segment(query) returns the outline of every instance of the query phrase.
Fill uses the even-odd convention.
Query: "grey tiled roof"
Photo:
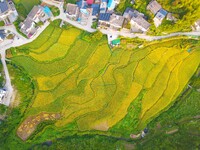
[[[4,13],[5,12],[9,9],[8,4],[6,1],[6,0],[3,1],[2,3],[0,0],[0,13]]]
[[[132,20],[140,26],[146,29],[147,29],[152,25],[150,23],[145,20],[145,19],[140,16],[136,17],[133,17]]]
[[[34,6],[28,15],[28,18],[29,16],[32,20],[33,19],[39,10],[42,9],[42,8],[38,6]]]
[[[124,17],[119,15],[112,14],[110,17],[110,24],[117,25],[118,26],[122,26],[124,22]]]

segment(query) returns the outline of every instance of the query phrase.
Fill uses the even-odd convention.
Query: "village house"
[[[122,28],[125,18],[122,16],[114,14],[113,13],[110,17],[109,24],[110,22],[110,29],[116,30],[120,30]]]
[[[137,11],[138,10],[134,10],[131,8],[127,8],[124,13],[123,16],[125,19],[124,28],[129,29],[131,29],[132,32],[145,32],[149,29],[150,25],[146,20],[145,18],[146,18],[144,14]],[[130,22],[130,26],[129,24]],[[128,28],[127,26],[128,24]]]
[[[100,13],[99,17],[98,26],[100,28],[106,28],[110,27],[110,23],[109,22],[111,14],[109,13]]]
[[[66,10],[66,14],[67,18],[72,19],[70,20],[75,20],[75,22],[78,18],[80,11],[80,9],[77,5],[68,3],[67,6]]]
[[[128,21],[129,21],[133,18],[132,17],[142,16],[140,17],[145,17],[143,13],[138,12],[137,10],[133,10],[133,9],[128,7],[128,9],[127,7],[123,15],[123,17]]]
[[[8,25],[12,23],[17,20],[18,14],[15,7],[13,2],[11,1],[13,0],[1,0],[0,3],[0,21],[4,21],[5,25]]]
[[[142,32],[147,32],[148,31],[150,26],[151,26],[151,24],[145,20],[142,16],[138,16],[136,17],[132,17],[131,21],[131,25],[136,28]]]
[[[193,30],[200,31],[200,19],[198,20],[194,23],[194,25]]]
[[[0,42],[4,41],[5,40],[7,35],[7,31],[5,30],[0,30]]]
[[[95,0],[96,5],[97,4],[100,4],[101,0]]]
[[[115,8],[120,2],[120,0],[108,0],[108,6],[107,6],[109,11],[113,11]]]
[[[7,93],[5,89],[0,89],[0,104],[4,104],[4,100],[6,96]]]
[[[87,4],[90,5],[92,5],[94,2],[94,0],[87,0]]]
[[[30,38],[34,35],[36,34],[37,30],[40,27],[35,25],[37,25],[37,23],[42,22],[44,23],[47,20],[52,16],[52,14],[50,10],[47,6],[43,7],[39,5],[38,6],[34,6],[32,10],[30,12],[27,17],[24,21],[25,22],[20,23],[20,31],[25,34],[28,38]]]
[[[147,10],[151,11],[154,15],[163,7],[155,0],[152,0],[147,6]]]
[[[119,46],[120,44],[120,39],[118,38],[113,40],[112,40],[110,45],[113,47],[115,46]]]
[[[153,20],[154,20],[154,23],[156,27],[160,26],[163,20],[167,15],[168,12],[162,8],[162,7],[156,0],[152,0],[147,6],[147,10],[151,11],[155,16]]]
[[[100,8],[100,4],[93,4],[91,5],[92,11],[92,16],[97,16],[99,14]]]
[[[167,20],[176,22],[177,20],[178,19],[174,17],[172,13],[168,13],[167,16]]]
[[[160,26],[163,20],[166,16],[167,15],[167,11],[163,10],[165,9],[160,9],[156,15],[153,20],[154,20],[154,23],[156,27]]]
[[[114,14],[108,13],[100,13],[99,18],[98,26],[99,28],[103,28],[108,29],[108,28],[117,31],[115,30],[120,30],[122,28],[125,18],[122,16]]]
[[[100,9],[100,13],[106,13],[107,9],[107,0],[101,0]]]

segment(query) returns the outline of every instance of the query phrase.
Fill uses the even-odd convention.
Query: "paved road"
[[[114,35],[126,37],[131,38],[136,38],[136,37],[147,40],[148,41],[158,40],[172,37],[177,36],[185,35],[188,36],[200,36],[200,32],[195,31],[193,32],[180,32],[172,33],[167,35],[159,36],[151,36],[143,34],[125,33],[127,32],[121,31],[122,32],[118,31],[120,32],[110,30],[100,29],[100,31],[104,34]]]
[[[9,106],[10,102],[12,98],[13,92],[13,87],[12,87],[10,78],[8,70],[5,59],[5,51],[2,51],[0,52],[1,56],[1,60],[3,67],[5,75],[6,83],[4,87],[7,91],[7,93],[5,97],[3,102],[1,102],[7,106]]]

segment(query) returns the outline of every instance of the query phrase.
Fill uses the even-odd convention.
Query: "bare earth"
[[[17,130],[17,134],[23,141],[27,140],[30,135],[34,132],[38,124],[40,124],[42,122],[49,120],[53,120],[58,119],[60,118],[60,114],[54,113],[46,113],[45,112],[38,114],[39,115],[29,117],[25,120],[24,121]]]

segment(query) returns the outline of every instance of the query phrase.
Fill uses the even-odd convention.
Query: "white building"
[[[198,20],[194,23],[194,27],[196,31],[200,31],[200,19]]]
[[[20,31],[24,33],[28,38],[30,38],[34,35],[36,34],[38,27],[36,27],[36,24],[40,22],[40,21],[44,23],[47,20],[52,16],[52,12],[50,10],[47,6],[43,7],[39,5],[38,6],[34,6],[30,12],[25,20],[20,25]]]
[[[5,89],[0,89],[0,104],[4,104],[4,100],[7,92],[6,91]]]
[[[72,19],[70,20],[75,20],[75,22],[78,18],[80,11],[79,7],[77,5],[68,3],[67,6],[66,10],[66,14],[67,18]]]
[[[100,6],[100,13],[106,13],[107,9],[107,0],[102,0]]]
[[[108,9],[109,11],[114,10],[116,6],[120,3],[120,0],[108,0]]]
[[[132,18],[130,23],[131,23],[132,26],[137,28],[138,29],[143,32],[147,32],[148,31],[150,26],[151,26],[151,24],[145,20],[142,16],[137,16]]]
[[[156,27],[160,26],[163,20],[166,16],[167,15],[167,11],[163,10],[165,9],[160,9],[156,15],[153,20],[154,20],[154,23]]]
[[[6,25],[7,25],[12,23],[17,20],[18,14],[15,7],[13,2],[10,0],[1,0],[0,3],[0,19],[2,22],[3,20]]]

